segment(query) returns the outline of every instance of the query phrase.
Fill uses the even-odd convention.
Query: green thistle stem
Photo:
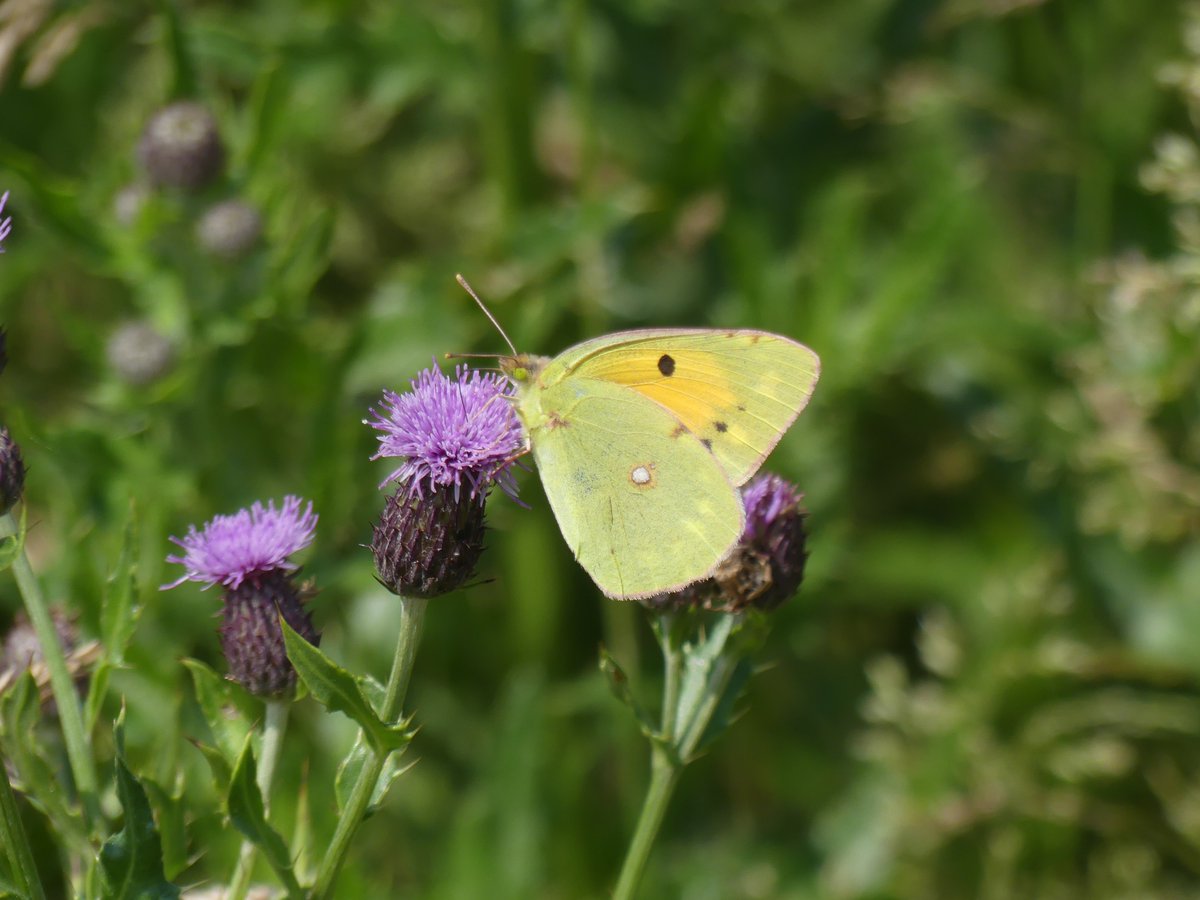
[[[84,727],[81,704],[48,608],[23,546],[12,562],[12,568],[25,609],[39,642],[50,678],[52,694],[57,706],[59,720],[75,785],[83,804],[86,818],[93,828],[100,818],[96,795],[98,783],[88,739]],[[0,516],[0,539],[9,538],[19,535],[19,527],[11,510]]]
[[[258,765],[256,781],[262,797],[265,813],[269,811],[270,790],[281,749],[290,707],[290,700],[267,700],[260,760]],[[225,900],[244,900],[248,891],[252,872],[255,846],[250,840],[243,840],[237,864]]]
[[[5,761],[0,757],[0,846],[4,847],[19,891],[31,900],[45,900],[45,895],[19,813],[15,796],[8,778]]]
[[[655,745],[652,756],[651,779],[635,831],[625,858],[613,896],[613,900],[632,900],[641,881],[652,848],[666,812],[671,797],[683,768],[683,763],[673,759],[670,751],[660,745]]]
[[[351,841],[366,811],[387,758],[388,754],[373,752],[370,760],[365,763],[356,781],[346,807],[338,822],[334,835],[323,859],[309,900],[319,900],[331,891]],[[413,598],[400,596],[401,622],[382,709],[378,710],[380,717],[389,725],[399,721],[413,666],[428,602],[427,598]]]
[[[661,731],[652,738],[651,777],[640,815],[613,894],[614,900],[632,900],[635,896],[672,795],[685,766],[690,762],[715,713],[719,708],[738,664],[737,658],[725,653],[728,639],[741,619],[740,615],[722,615],[704,642],[684,653],[674,615],[662,613],[655,624],[664,658],[664,681]]]

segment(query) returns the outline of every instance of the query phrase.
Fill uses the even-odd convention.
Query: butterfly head
[[[546,357],[529,354],[518,354],[511,356],[499,356],[499,363],[501,371],[520,387],[531,383],[550,360]]]

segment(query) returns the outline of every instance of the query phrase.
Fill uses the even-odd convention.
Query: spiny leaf
[[[251,740],[248,735],[231,776],[226,802],[231,821],[242,834],[259,848],[288,891],[289,897],[301,898],[303,893],[296,879],[287,845],[277,831],[267,822],[263,799],[256,781],[256,770]]]
[[[100,618],[100,632],[106,660],[114,665],[123,665],[124,653],[133,634],[140,611],[136,605],[136,518],[132,507],[124,531],[121,551],[115,568],[107,583]]]
[[[628,678],[621,667],[605,648],[601,647],[599,665],[613,695],[625,705],[635,717],[643,734],[652,739],[656,738],[658,734],[657,727],[646,710],[637,700],[629,686]]]
[[[23,550],[26,534],[26,525],[27,507],[22,503],[17,532],[0,540],[0,572],[8,569]]]
[[[115,900],[161,900],[180,897],[180,890],[168,882],[164,873],[161,841],[154,822],[145,790],[127,767],[124,757],[124,711],[114,724],[116,751],[115,761],[117,793],[126,818],[122,830],[108,839],[101,849],[99,859],[103,896]]]
[[[407,723],[403,721],[393,725],[383,722],[368,699],[361,680],[339,666],[294,631],[281,617],[280,622],[288,655],[300,678],[314,698],[329,710],[343,712],[361,726],[373,747],[379,752],[400,749],[410,742],[412,736]]]
[[[229,766],[234,764],[253,722],[261,714],[257,703],[237,684],[221,677],[204,663],[190,659],[184,659],[183,663],[191,673],[195,687],[197,700],[211,731],[217,747],[225,757]]]
[[[173,790],[169,791],[152,779],[143,778],[143,785],[156,812],[163,846],[164,869],[168,875],[173,877],[187,867],[186,811],[183,801],[182,777],[178,776]]]
[[[360,732],[348,755],[344,758],[337,771],[335,783],[335,795],[339,814],[345,810],[354,787],[364,766],[375,752],[366,742]],[[379,809],[392,785],[411,765],[401,765],[402,750],[389,753],[373,790],[363,818],[371,816]]]

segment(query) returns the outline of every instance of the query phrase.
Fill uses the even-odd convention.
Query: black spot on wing
[[[661,374],[668,377],[674,373],[675,369],[675,361],[669,354],[663,354],[658,361],[657,366]]]
[[[728,425],[723,421],[714,421],[714,427],[718,433],[724,433],[728,431]]]
[[[712,448],[712,443],[711,439],[706,438],[702,438],[701,442],[705,447],[707,449],[711,452]]]

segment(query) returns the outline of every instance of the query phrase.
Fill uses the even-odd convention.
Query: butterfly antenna
[[[460,286],[472,297],[503,338],[510,348],[514,357],[517,357],[517,352],[512,342],[502,327],[474,290],[462,275],[456,273],[455,277]]]

